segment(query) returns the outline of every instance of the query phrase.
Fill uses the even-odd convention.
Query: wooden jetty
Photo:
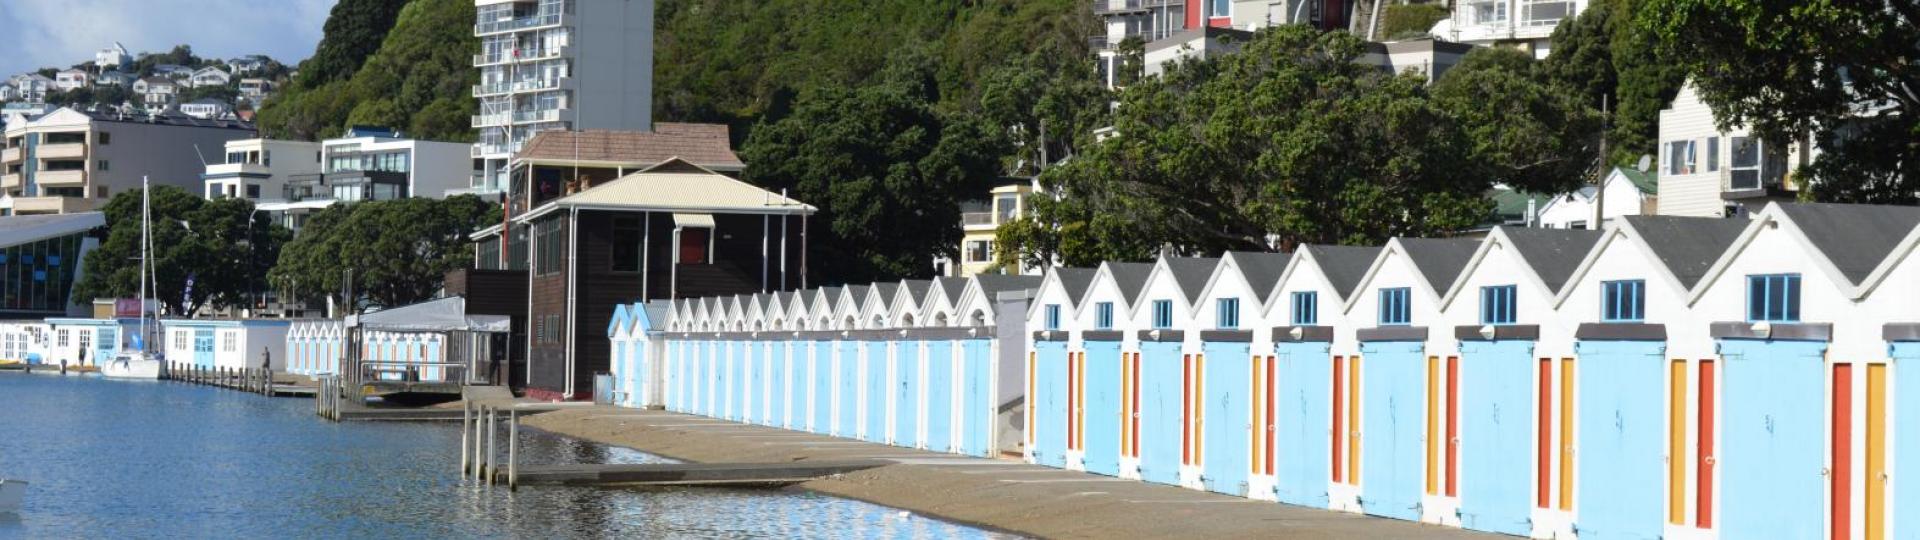
[[[583,464],[528,466],[517,466],[517,483],[528,485],[620,486],[778,487],[805,482],[813,479],[885,466],[893,463],[881,460],[820,460],[765,463],[599,464]],[[506,470],[495,470],[493,483],[508,483],[514,481]]]
[[[170,362],[162,367],[160,379],[165,380],[254,393],[272,397],[314,397],[318,391],[311,383],[304,383],[291,375],[263,369],[198,366],[190,363]]]

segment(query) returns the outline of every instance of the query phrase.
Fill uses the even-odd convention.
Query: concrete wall
[[[574,44],[569,53],[576,85],[572,101],[573,115],[563,115],[563,120],[574,122],[574,129],[600,129],[652,131],[652,86],[655,0],[600,0],[573,3]]]

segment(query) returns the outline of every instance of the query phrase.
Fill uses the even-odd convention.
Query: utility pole
[[[1603,121],[1599,145],[1599,179],[1593,206],[1594,210],[1589,222],[1588,230],[1600,230],[1606,214],[1605,210],[1607,182],[1610,172],[1607,145],[1610,128],[1610,107],[1609,96],[1602,95],[1602,113]]]

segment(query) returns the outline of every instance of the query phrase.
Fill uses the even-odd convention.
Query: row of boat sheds
[[[1290,253],[1244,253],[1055,269],[1042,278],[999,276],[886,283],[620,306],[608,330],[613,356],[612,401],[942,452],[982,455],[1015,452],[1031,463],[1285,503],[1533,537],[1791,538],[1908,536],[1920,530],[1920,481],[1903,483],[1897,467],[1920,464],[1920,428],[1898,429],[1895,418],[1920,411],[1920,361],[1920,207],[1777,203],[1747,219],[1626,217],[1598,231],[1499,228],[1478,239],[1397,238],[1377,247],[1303,245]]]

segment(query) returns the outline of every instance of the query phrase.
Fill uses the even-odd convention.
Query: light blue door
[[[1084,382],[1085,401],[1082,414],[1085,424],[1082,446],[1086,471],[1111,476],[1119,475],[1121,417],[1125,410],[1122,401],[1122,364],[1119,341],[1090,341],[1083,344],[1086,350]]]
[[[1461,343],[1459,394],[1459,461],[1462,474],[1459,478],[1460,517],[1463,528],[1524,536],[1531,532],[1529,491],[1533,478],[1529,467],[1533,413],[1530,406],[1534,342],[1528,341],[1508,341],[1488,342],[1467,341]]]
[[[810,369],[810,389],[808,398],[812,412],[808,426],[808,431],[823,434],[831,433],[834,380],[835,371],[833,367],[834,356],[833,341],[815,341],[812,351],[813,364]]]
[[[895,367],[893,372],[897,374],[896,389],[893,405],[895,418],[893,444],[905,447],[917,447],[920,442],[918,435],[919,397],[921,378],[919,371],[919,360],[920,342],[916,341],[897,341],[893,360]]]
[[[1826,444],[1824,355],[1826,342],[1722,340],[1719,348],[1724,359],[1721,419],[1725,443],[1716,456],[1722,476],[1723,538],[1812,538],[1822,534],[1826,516],[1824,458]],[[1648,392],[1660,389],[1656,384]]]
[[[961,345],[965,363],[962,367],[963,387],[962,405],[958,412],[962,423],[961,431],[962,435],[961,446],[962,452],[972,456],[989,457],[992,453],[989,421],[998,417],[997,404],[990,402],[992,378],[991,366],[992,358],[991,341],[984,339],[967,339]]]
[[[729,343],[729,353],[730,361],[728,377],[731,390],[729,397],[729,417],[737,421],[746,422],[752,420],[747,410],[750,367],[755,356],[752,352],[751,342],[735,341]]]
[[[1897,342],[1892,344],[1894,403],[1893,418],[1920,418],[1920,342]],[[1904,483],[1896,481],[1890,485],[1892,506],[1888,510],[1893,519],[1893,530],[1907,532],[1920,530],[1920,479]],[[1908,428],[1893,427],[1892,464],[1920,464],[1920,427],[1912,427],[1920,424],[1909,422]]]
[[[863,360],[866,366],[865,384],[866,396],[866,415],[861,438],[868,441],[883,443],[887,441],[886,431],[890,400],[892,391],[888,369],[888,343],[883,341],[864,341],[860,343],[864,351]]]
[[[743,411],[742,416],[744,421],[760,424],[766,423],[764,402],[767,398],[766,375],[766,352],[763,342],[753,341],[746,341],[741,343],[744,350],[743,364],[745,371],[741,402]]]
[[[1665,408],[1666,366],[1663,343],[1640,341],[1599,342],[1585,341],[1578,343],[1575,398],[1578,413],[1575,438],[1578,443],[1575,464],[1578,480],[1575,487],[1576,526],[1582,538],[1660,538],[1664,527]]]
[[[1362,439],[1361,505],[1364,513],[1407,520],[1419,518],[1423,451],[1421,440],[1424,423],[1424,344],[1420,342],[1368,342],[1362,344]]]
[[[933,451],[944,452],[952,451],[952,433],[954,404],[953,379],[954,365],[952,341],[928,341],[927,373],[925,379],[927,383],[926,448]]]
[[[118,345],[118,328],[102,327],[97,332],[95,339],[96,350],[89,364],[97,364],[110,362],[114,359]],[[287,366],[281,366],[282,371],[286,370]]]
[[[1203,389],[1204,415],[1202,419],[1203,440],[1202,483],[1206,490],[1245,497],[1250,463],[1252,421],[1250,344],[1242,342],[1206,342]]]
[[[699,402],[697,406],[701,415],[711,417],[719,416],[718,404],[723,402],[718,400],[716,394],[718,390],[722,388],[719,384],[721,375],[719,367],[721,360],[720,343],[716,341],[703,342],[703,352],[701,360],[702,378],[702,386]]]
[[[1140,425],[1139,455],[1142,478],[1149,482],[1178,485],[1183,433],[1183,362],[1180,343],[1141,342]]]
[[[196,366],[204,368],[212,368],[216,364],[214,352],[214,332],[210,329],[196,329],[194,333],[193,349],[194,353],[194,362]]]
[[[1281,503],[1325,509],[1329,503],[1327,488],[1329,482],[1331,413],[1330,391],[1332,372],[1328,343],[1320,342],[1282,343],[1276,346],[1278,368],[1276,426],[1276,472],[1278,476],[1277,495]]]
[[[1035,352],[1034,381],[1032,387],[1037,395],[1027,397],[1033,409],[1033,435],[1034,447],[1032,451],[1034,462],[1053,467],[1064,467],[1066,463],[1066,449],[1068,402],[1068,355],[1065,341],[1037,341],[1034,345]]]
[[[850,341],[839,341],[837,345],[839,360],[837,366],[838,377],[837,414],[838,418],[832,430],[834,436],[852,438],[858,431],[859,381],[859,343]]]
[[[768,400],[769,406],[769,416],[765,423],[774,426],[787,427],[787,411],[790,403],[791,381],[787,364],[788,360],[790,341],[774,341],[769,343],[768,377],[771,388]]]

